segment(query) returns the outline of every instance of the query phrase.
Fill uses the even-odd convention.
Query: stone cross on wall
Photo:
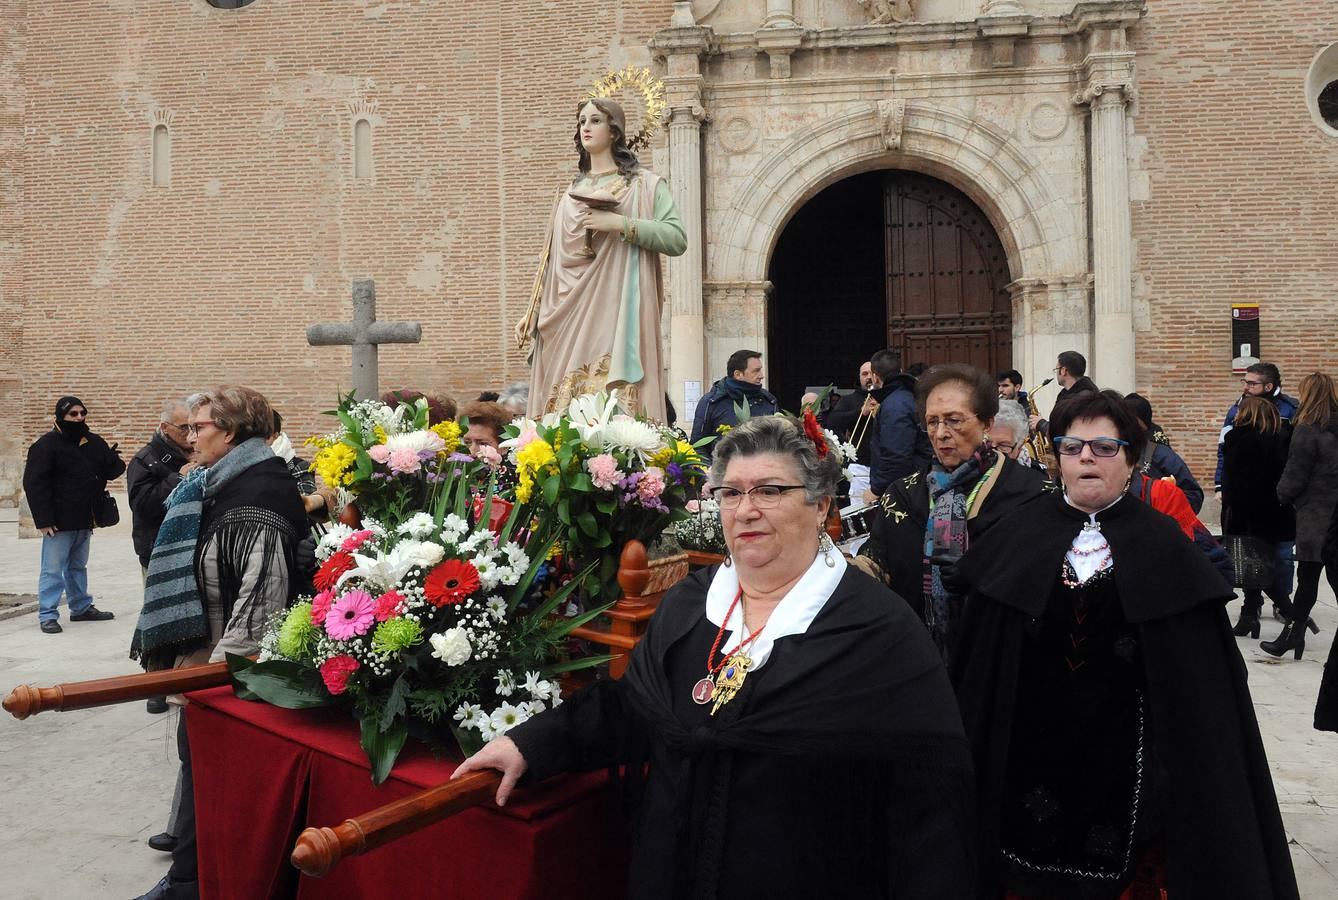
[[[307,327],[307,342],[313,346],[348,345],[352,347],[352,383],[358,399],[375,399],[379,396],[378,377],[378,345],[385,343],[416,343],[421,340],[422,328],[419,322],[376,322],[374,280],[366,279],[353,281],[353,319],[351,324],[318,324]]]

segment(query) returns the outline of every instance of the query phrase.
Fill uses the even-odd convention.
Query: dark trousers
[[[172,863],[167,875],[172,883],[171,900],[198,900],[198,869],[195,804],[191,758],[185,719],[186,714],[184,707],[180,713],[177,740],[182,776],[181,794],[175,818],[177,843],[172,853]]]
[[[1304,623],[1310,616],[1317,599],[1319,582],[1321,571],[1326,569],[1324,563],[1316,561],[1298,561],[1297,585],[1292,604],[1292,609],[1286,616],[1289,620]],[[1338,574],[1330,566],[1325,572],[1328,582],[1333,590],[1338,594]]]

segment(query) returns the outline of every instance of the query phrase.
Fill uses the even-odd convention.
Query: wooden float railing
[[[17,686],[3,700],[3,709],[20,720],[44,711],[66,711],[98,707],[221,686],[229,682],[227,663],[219,663],[104,678],[86,681],[60,684],[53,687]]]

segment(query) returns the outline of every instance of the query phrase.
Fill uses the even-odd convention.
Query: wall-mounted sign
[[[1256,303],[1249,304],[1232,304],[1232,371],[1237,374],[1244,373],[1247,367],[1260,361],[1260,333],[1259,328],[1260,306]]]

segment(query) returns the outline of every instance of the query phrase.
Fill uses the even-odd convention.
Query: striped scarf
[[[165,667],[177,653],[192,649],[209,634],[193,568],[193,560],[201,523],[206,467],[196,467],[176,486],[165,502],[167,513],[153,546],[147,572],[144,603],[131,644],[130,658],[140,660],[147,670]]]

